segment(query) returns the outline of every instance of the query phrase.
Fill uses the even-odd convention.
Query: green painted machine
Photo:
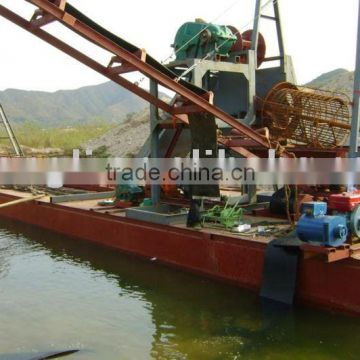
[[[117,183],[115,191],[115,202],[124,202],[128,203],[137,204],[141,203],[145,195],[144,188],[132,183],[133,182],[124,180],[122,171],[117,174]]]
[[[173,46],[176,52],[177,56],[176,55],[177,60],[184,60],[190,58],[203,58],[209,53],[214,52],[214,54],[224,57],[228,57],[231,50],[237,40],[237,37],[229,27],[225,26],[202,22],[199,20],[197,21],[184,23],[177,32]]]
[[[219,205],[217,205],[207,211],[206,213],[202,215],[202,225],[205,226],[207,222],[216,226],[216,225],[225,227],[225,229],[230,230],[235,227],[241,224],[243,217],[244,213],[244,209],[239,206],[239,201],[233,205],[229,205],[229,199],[224,207]]]

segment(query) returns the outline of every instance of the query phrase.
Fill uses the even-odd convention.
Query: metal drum
[[[314,148],[332,148],[343,145],[349,136],[351,124],[349,101],[343,96],[329,92],[307,88],[301,88],[289,83],[284,82],[276,85],[268,94],[263,102],[261,115],[264,126],[269,128],[271,137],[275,140],[291,140],[294,142],[310,146]]]

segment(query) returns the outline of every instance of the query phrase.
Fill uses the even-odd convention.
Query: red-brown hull
[[[261,285],[264,257],[266,245],[261,243],[214,234],[208,234],[198,231],[142,222],[80,209],[39,202],[31,202],[7,208],[0,210],[0,216],[6,217],[64,234],[118,249],[122,251],[149,258],[156,258],[161,262],[189,271],[225,281],[241,287],[258,290]],[[360,315],[360,261],[349,259],[330,264],[314,259],[301,260],[299,269],[296,296],[298,301],[323,307]],[[12,200],[11,196],[0,194],[0,204]]]

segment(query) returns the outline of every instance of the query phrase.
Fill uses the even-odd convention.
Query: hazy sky
[[[210,22],[235,26],[242,31],[250,28],[254,10],[255,0],[223,0],[219,1],[199,0],[184,0],[177,2],[166,0],[135,0],[131,1],[109,0],[68,0],[75,6],[99,23],[129,41],[145,49],[159,60],[163,60],[171,54],[171,48],[177,29],[185,22],[200,17]],[[355,61],[358,0],[279,0],[283,24],[286,53],[292,55],[299,84],[304,83],[323,73],[340,67],[353,70]],[[4,19],[0,16],[1,51],[0,64],[0,89],[13,88],[53,91],[59,89],[67,89],[100,83],[107,80],[103,77]],[[70,40],[72,44],[104,63],[108,62],[110,55],[105,53],[75,37],[65,28],[53,24],[47,27],[50,31]],[[15,10],[29,18],[34,8],[23,0],[0,0],[0,4]],[[273,30],[268,21],[263,21],[261,30],[267,41],[269,53],[275,53],[274,45]],[[175,3],[182,4],[176,8]]]

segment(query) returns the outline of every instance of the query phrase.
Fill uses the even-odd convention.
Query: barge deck
[[[204,276],[230,283],[237,286],[257,291],[261,288],[266,246],[274,237],[256,236],[251,237],[232,233],[219,229],[190,229],[182,225],[161,225],[127,218],[121,209],[98,208],[97,200],[74,201],[56,204],[51,203],[49,196],[41,199],[6,208],[0,209],[0,216],[47,229],[65,235],[110,247],[119,251],[158,261],[158,262]],[[360,315],[360,273],[360,259],[353,255],[346,259],[330,263],[321,258],[301,256],[296,288],[296,302],[302,303],[353,314]],[[1,189],[0,194],[0,204],[22,198],[31,197],[30,193]]]

